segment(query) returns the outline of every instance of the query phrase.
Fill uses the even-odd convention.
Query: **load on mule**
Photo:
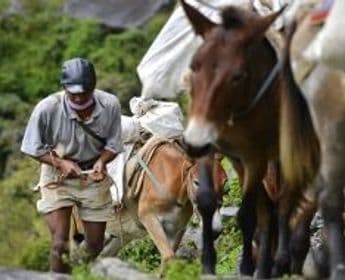
[[[251,104],[255,101],[257,92],[276,63],[277,58],[272,47],[265,37],[265,33],[281,11],[262,17],[251,11],[232,6],[224,8],[222,14],[222,24],[215,24],[196,9],[184,1],[181,1],[187,16],[190,20],[196,34],[201,35],[205,41],[194,56],[191,65],[191,102],[188,125],[184,133],[184,139],[188,152],[193,155],[205,154],[213,145],[230,158],[242,182],[243,199],[238,218],[243,235],[243,251],[240,267],[241,274],[252,275],[256,269],[256,278],[267,278],[273,275],[278,276],[285,272],[301,273],[303,261],[309,246],[309,224],[314,212],[312,205],[297,224],[299,228],[290,233],[289,224],[291,215],[307,193],[307,182],[301,181],[284,184],[279,175],[280,171],[279,137],[280,131],[280,96],[283,89],[280,78],[276,79],[257,103]],[[214,196],[211,184],[200,180],[200,187],[197,197],[199,210],[203,216],[204,228],[203,269],[204,273],[214,273],[216,254],[210,232],[211,225],[210,218],[214,210]],[[259,235],[259,250],[257,263],[255,265],[252,253],[252,242],[256,231]],[[274,181],[277,197],[270,196],[265,181]],[[272,246],[275,246],[274,235],[276,223],[278,224],[279,232],[274,260],[271,254]],[[206,177],[210,172],[208,166],[203,164],[200,177]],[[312,143],[317,151],[318,147],[317,141]],[[277,170],[272,174],[268,173],[271,168]],[[312,158],[311,164],[318,162]],[[278,222],[275,214],[278,211]]]

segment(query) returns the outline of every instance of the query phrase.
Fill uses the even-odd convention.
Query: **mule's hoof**
[[[203,268],[202,274],[205,275],[215,275],[215,268],[213,267],[207,267],[207,266]]]
[[[255,269],[254,263],[241,263],[239,267],[239,274],[242,276],[253,276]]]
[[[338,264],[333,272],[332,272],[330,280],[344,280],[345,278],[345,265],[343,264]]]
[[[283,255],[276,258],[275,263],[272,269],[272,277],[277,278],[282,276],[285,274],[289,274],[290,272],[290,261],[289,256],[285,255],[283,257]]]

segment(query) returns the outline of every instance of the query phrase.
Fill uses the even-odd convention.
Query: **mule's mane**
[[[244,25],[249,21],[253,19],[253,13],[251,13],[247,10],[235,6],[229,5],[231,6],[225,6],[222,10],[221,16],[222,18],[222,25],[223,25],[225,29],[229,29],[238,28]]]

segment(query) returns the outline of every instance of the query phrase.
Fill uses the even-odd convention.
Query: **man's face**
[[[92,92],[82,93],[73,94],[67,91],[66,92],[67,94],[69,99],[74,103],[78,105],[82,105],[86,103],[91,99],[92,99]]]

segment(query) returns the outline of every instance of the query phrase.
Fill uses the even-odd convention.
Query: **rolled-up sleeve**
[[[124,151],[122,139],[121,124],[121,109],[120,104],[116,99],[113,106],[112,115],[110,119],[111,121],[110,127],[107,138],[106,139],[106,144],[105,149],[110,151],[116,154]]]
[[[48,148],[45,137],[43,132],[45,131],[46,124],[44,120],[44,116],[42,108],[40,104],[36,106],[31,115],[29,121],[25,130],[25,133],[22,141],[21,150],[24,153],[34,157],[40,157],[48,152]]]

